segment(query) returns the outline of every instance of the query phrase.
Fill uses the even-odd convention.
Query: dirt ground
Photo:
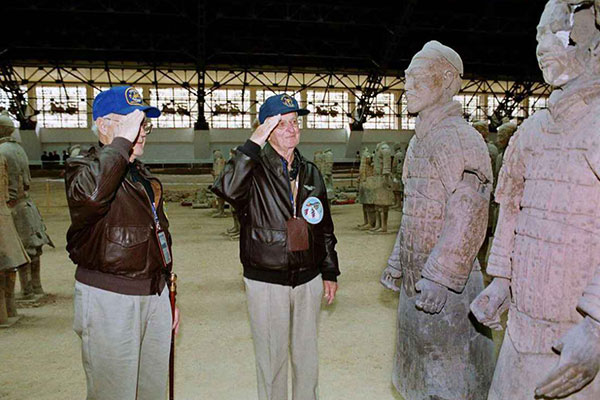
[[[233,224],[230,218],[210,218],[212,210],[197,210],[170,203],[167,210],[174,239],[174,263],[179,279],[178,300],[182,315],[181,329],[176,346],[176,399],[239,400],[256,399],[256,385],[254,357],[238,253],[238,242],[230,240],[221,234]],[[334,305],[323,308],[320,324],[320,394],[322,400],[359,399],[400,399],[391,386],[392,361],[394,350],[397,296],[381,287],[378,281],[394,242],[396,234],[370,235],[353,228],[362,220],[361,205],[334,206],[332,213],[339,242],[337,247],[342,274],[339,280],[340,288]],[[0,399],[30,400],[81,399],[85,398],[85,378],[81,364],[79,339],[72,330],[74,268],[65,251],[65,236],[69,223],[63,184],[60,180],[35,179],[31,194],[43,215],[56,249],[46,248],[42,259],[42,277],[45,290],[55,297],[55,301],[38,308],[19,309],[22,319],[10,329],[0,330]],[[211,181],[209,177],[162,176],[167,188],[194,186]],[[399,212],[390,212],[390,231],[397,232],[400,216]]]

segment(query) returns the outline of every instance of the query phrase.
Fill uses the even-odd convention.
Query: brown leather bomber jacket
[[[303,158],[296,148],[295,155],[299,160],[298,192],[295,204],[297,217],[301,218],[303,202],[312,197],[318,198],[323,206],[323,219],[315,224],[308,224],[309,248],[305,251],[289,251],[286,223],[294,214],[289,196],[290,190],[290,183],[284,171],[281,158],[268,142],[261,151],[261,147],[249,140],[245,144],[237,148],[233,157],[228,161],[223,172],[216,180],[212,188],[213,192],[227,201],[235,207],[241,225],[240,246],[240,258],[244,271],[244,278],[294,287],[304,284],[321,273],[323,280],[335,281],[340,273],[337,254],[335,247],[337,241],[327,199],[327,191],[321,175],[315,164]]]
[[[101,147],[92,147],[89,151],[67,161],[65,177],[66,192],[72,223],[67,233],[67,250],[73,262],[78,266],[75,277],[81,283],[117,293],[131,295],[145,295],[160,294],[165,284],[164,274],[171,270],[172,264],[165,266],[157,235],[150,199],[141,182],[133,182],[129,172],[129,154],[133,143],[123,138],[115,138],[111,144]],[[170,251],[171,237],[168,231],[169,224],[163,209],[162,186],[159,180],[153,177],[141,162],[135,161],[134,168],[138,169],[140,176],[149,181],[154,192],[154,200],[161,228],[165,231]]]

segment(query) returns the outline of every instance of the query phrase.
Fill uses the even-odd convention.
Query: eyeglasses
[[[142,127],[146,135],[148,135],[152,132],[153,126],[152,122],[149,120],[145,120],[142,125]]]
[[[298,128],[300,124],[300,122],[296,119],[289,121],[284,120],[280,120],[280,121],[276,127],[277,129],[281,129],[281,130],[285,129],[289,126],[293,127],[294,128]]]
[[[142,129],[143,129],[145,134],[148,135],[152,132],[153,126],[151,121],[145,118],[141,125]],[[119,120],[117,120],[105,117],[103,118],[106,120],[107,120],[118,123],[119,124],[123,121]]]

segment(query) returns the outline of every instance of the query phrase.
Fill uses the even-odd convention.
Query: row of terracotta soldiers
[[[15,129],[14,125],[8,114],[4,113],[0,116],[0,298],[0,326],[8,326],[17,319],[15,288],[17,271],[21,286],[20,300],[30,301],[45,295],[41,284],[40,267],[40,260],[43,245],[54,246],[46,231],[41,215],[29,195],[29,191],[31,180],[28,157],[23,149],[15,139],[11,136]]]
[[[402,181],[402,172],[407,145],[399,143],[393,145],[394,154],[391,146],[385,142],[380,142],[373,153],[366,147],[362,150],[360,162],[358,183],[359,187],[358,201],[363,205],[363,224],[358,225],[358,229],[373,233],[387,233],[389,209],[400,210],[402,205],[403,186]]]

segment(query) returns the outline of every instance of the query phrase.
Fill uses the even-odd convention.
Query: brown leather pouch
[[[307,222],[302,218],[292,218],[287,221],[287,229],[288,247],[291,252],[301,251],[305,251],[309,249],[308,226]]]

